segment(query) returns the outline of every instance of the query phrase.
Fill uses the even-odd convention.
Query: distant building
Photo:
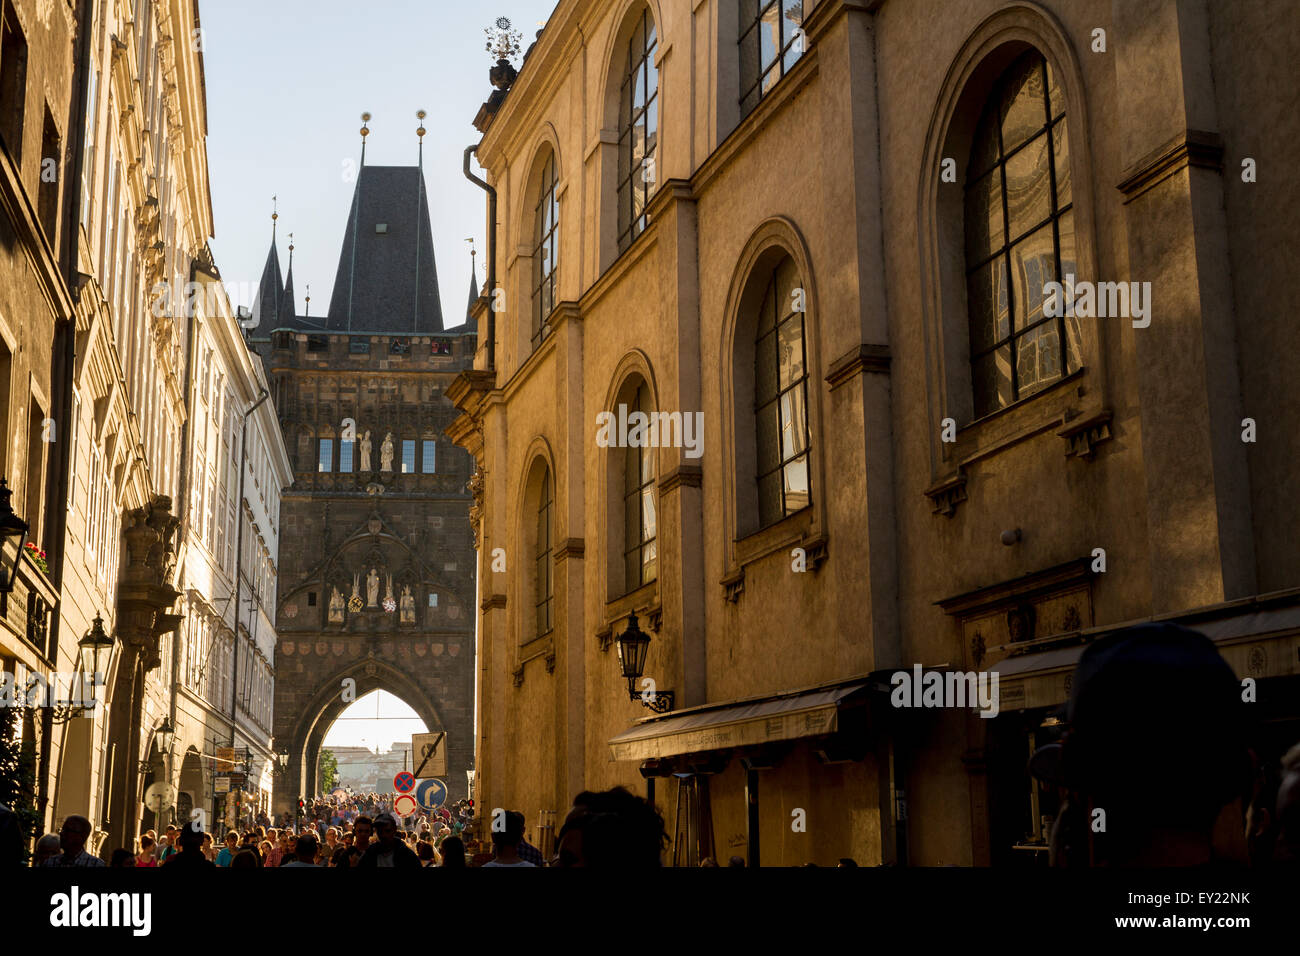
[[[475,559],[469,519],[471,460],[443,431],[457,414],[444,393],[457,374],[471,363],[477,331],[471,320],[445,329],[429,217],[430,197],[421,168],[365,166],[363,155],[328,309],[297,313],[292,258],[284,272],[273,242],[249,325],[248,340],[263,361],[293,469],[294,484],[283,496],[278,602],[274,730],[277,748],[290,753],[289,770],[277,786],[277,810],[316,787],[323,737],[349,701],[382,687],[410,705],[431,731],[447,731],[448,790],[463,796],[467,771],[473,767],[473,711]]]

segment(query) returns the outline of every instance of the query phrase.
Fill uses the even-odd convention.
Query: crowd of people
[[[1064,735],[1036,751],[1027,768],[1060,806],[1050,824],[1049,860],[1052,866],[1295,866],[1300,863],[1300,743],[1272,758],[1265,757],[1250,694],[1208,637],[1172,624],[1147,624],[1109,635],[1088,645],[1073,676],[1071,699],[1061,713]],[[555,840],[550,860],[530,841],[522,812],[493,812],[491,820],[477,821],[470,801],[400,820],[393,814],[390,796],[376,793],[319,797],[289,816],[226,832],[219,842],[193,824],[142,834],[136,847],[115,850],[111,867],[190,865],[247,868],[275,866],[374,867],[620,867],[661,865],[667,838],[662,814],[648,802],[622,788],[578,794]],[[92,830],[86,817],[71,816],[58,835],[47,834],[36,843],[34,866],[104,866],[104,862],[84,849]],[[490,833],[490,842],[474,840],[474,832]]]

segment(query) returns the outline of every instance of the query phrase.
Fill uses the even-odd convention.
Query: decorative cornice
[[[950,517],[954,514],[957,505],[967,499],[966,488],[966,478],[964,470],[959,469],[955,474],[934,484],[923,493],[930,498],[934,506],[932,514],[941,514]]]
[[[983,587],[934,602],[946,614],[956,616],[969,616],[974,612],[990,611],[1001,605],[1016,604],[1036,595],[1055,592],[1087,582],[1092,576],[1091,567],[1092,557],[1082,557],[1010,580]]]
[[[550,326],[550,334],[556,333],[566,321],[580,322],[582,318],[581,308],[576,301],[567,300],[556,303],[546,320],[546,324]]]
[[[665,494],[683,486],[697,488],[702,486],[703,476],[702,466],[697,464],[682,463],[673,468],[659,480],[658,485],[659,491]]]
[[[571,537],[561,541],[555,549],[554,560],[557,564],[571,557],[580,559],[584,556],[585,546],[584,539]]]
[[[691,181],[687,179],[673,178],[666,180],[657,188],[648,201],[646,210],[652,222],[659,219],[664,210],[669,204],[683,201],[692,202],[696,200]]]
[[[858,374],[870,372],[875,373],[888,373],[891,365],[891,354],[888,346],[863,343],[836,359],[824,379],[833,390],[844,384]]]
[[[1195,130],[1187,130],[1148,154],[1127,169],[1117,187],[1125,196],[1124,203],[1128,204],[1159,183],[1186,168],[1201,168],[1222,172],[1224,149],[1221,137],[1217,133]]]
[[[1066,441],[1066,457],[1077,457],[1087,460],[1093,457],[1096,447],[1113,437],[1111,425],[1114,413],[1109,409],[1103,409],[1093,414],[1073,420],[1057,431],[1058,436]]]

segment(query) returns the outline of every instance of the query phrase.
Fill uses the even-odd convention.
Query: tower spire
[[[367,138],[370,132],[368,124],[372,117],[371,113],[364,111],[361,117],[363,121],[363,125],[360,132],[362,138],[361,155],[361,166],[365,166],[365,158]]]
[[[278,217],[278,196],[273,196],[273,213],[271,218],[273,226],[273,245],[275,244],[276,238],[276,232]]]

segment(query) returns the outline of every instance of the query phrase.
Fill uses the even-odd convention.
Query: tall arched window
[[[1044,316],[1045,285],[1075,271],[1074,225],[1064,95],[1044,57],[1033,49],[1018,58],[997,81],[976,130],[967,170],[965,193],[965,227],[968,299],[974,411],[977,418],[1004,408],[1080,368],[1078,319]]]
[[[623,483],[624,550],[624,573],[625,591],[629,592],[657,578],[657,515],[654,449],[641,444],[630,445],[624,450]],[[652,408],[648,390],[643,380],[637,388],[629,410],[629,420],[632,413],[651,414]]]
[[[558,231],[558,201],[556,195],[556,170],[555,157],[553,152],[548,155],[543,169],[535,214],[533,260],[533,305],[532,346],[535,350],[550,331],[548,320],[555,303]]]
[[[804,292],[793,258],[785,255],[771,272],[756,321],[754,389],[756,424],[756,459],[760,527],[766,527],[810,505],[809,469],[809,436],[807,406],[807,371],[804,316]]]
[[[655,187],[656,173],[655,166],[659,109],[656,26],[647,8],[640,13],[628,44],[627,59],[620,95],[618,162],[618,204],[619,252],[624,251],[648,224],[647,202]]]
[[[740,6],[739,18],[740,104],[741,116],[747,116],[758,103],[790,69],[804,52],[805,42],[802,30],[803,14],[803,0],[745,0]]]
[[[553,611],[554,595],[552,529],[553,513],[553,492],[549,469],[543,468],[537,503],[534,545],[535,567],[534,587],[536,636],[541,637],[553,629]]]

